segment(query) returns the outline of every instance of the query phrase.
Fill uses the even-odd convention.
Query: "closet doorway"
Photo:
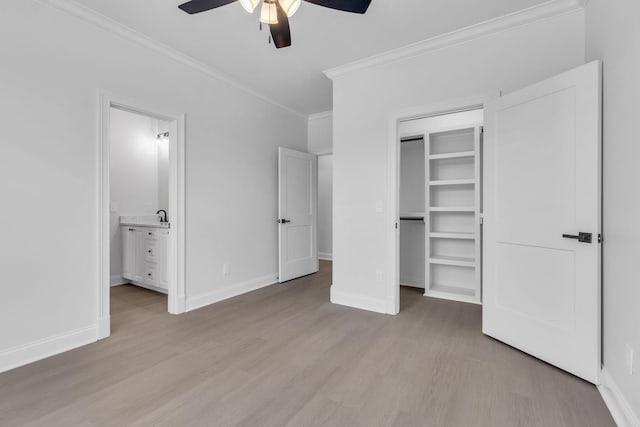
[[[422,292],[425,296],[481,304],[481,143],[483,128],[483,111],[480,107],[467,110],[405,120],[399,123],[398,201],[399,211],[399,235],[398,249],[399,283],[404,292]]]

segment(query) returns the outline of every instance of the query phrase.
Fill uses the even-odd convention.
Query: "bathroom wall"
[[[161,141],[157,144],[158,152],[158,198],[157,209],[164,209],[167,213],[168,220],[170,220],[171,213],[169,211],[169,147],[171,139],[171,135],[169,138]],[[157,134],[169,131],[170,123],[163,121],[159,121]]]
[[[126,282],[121,277],[122,263],[121,236],[118,218],[122,215],[154,215],[158,209],[166,209],[168,197],[168,151],[169,141],[158,140],[157,136],[161,128],[159,120],[112,108],[110,128],[110,171],[111,201],[110,230],[111,234],[110,245],[111,260],[110,264],[111,284],[116,285]]]

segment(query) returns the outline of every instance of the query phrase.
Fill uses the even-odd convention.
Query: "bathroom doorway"
[[[184,270],[184,118],[183,114],[167,113],[154,107],[100,93],[101,194],[100,225],[100,269],[98,315],[99,340],[111,334],[111,315],[144,306],[159,308],[164,306],[169,313],[178,314],[185,311]]]

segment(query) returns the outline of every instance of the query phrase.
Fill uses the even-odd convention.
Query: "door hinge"
[[[398,222],[396,222],[395,225],[395,229],[398,229]]]
[[[603,239],[602,235],[599,233],[597,237],[597,241],[598,243],[602,243]]]

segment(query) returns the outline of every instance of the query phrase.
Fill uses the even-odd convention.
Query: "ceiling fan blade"
[[[288,18],[285,11],[281,6],[278,0],[275,1],[277,12],[278,24],[270,24],[270,29],[272,38],[276,47],[277,48],[281,48],[291,46],[291,38],[289,22]]]
[[[310,3],[329,8],[342,11],[363,14],[366,12],[372,0],[304,0]]]
[[[189,14],[194,14],[206,11],[226,5],[237,0],[193,0],[178,6],[180,9]]]

